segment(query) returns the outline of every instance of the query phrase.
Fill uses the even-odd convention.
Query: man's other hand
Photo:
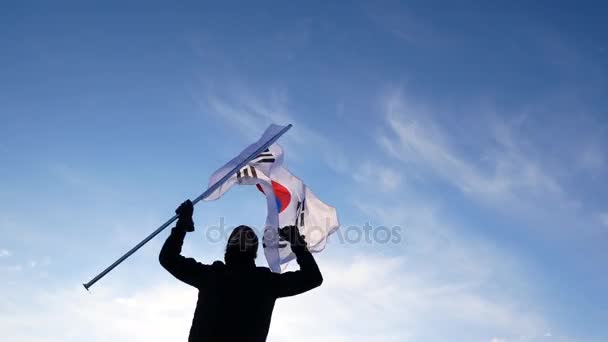
[[[307,246],[304,236],[300,235],[299,229],[295,226],[285,226],[279,230],[279,236],[290,243],[292,250],[295,254],[301,250],[306,250]]]

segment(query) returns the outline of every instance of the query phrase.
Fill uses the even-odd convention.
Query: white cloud
[[[537,303],[527,295],[527,281],[516,257],[504,253],[492,244],[455,233],[452,226],[439,221],[440,216],[436,209],[419,204],[399,202],[389,206],[378,203],[361,203],[361,210],[376,217],[385,216],[397,222],[404,222],[407,229],[403,250],[398,254],[390,255],[388,248],[373,252],[358,251],[355,255],[328,258],[323,253],[317,257],[326,281],[321,287],[304,295],[278,300],[270,331],[269,341],[305,341],[313,339],[319,341],[489,341],[496,336],[511,341],[535,341],[552,327],[548,319],[537,313]],[[19,342],[53,342],[126,340],[151,342],[173,340],[186,340],[196,300],[196,291],[167,276],[155,285],[153,280],[138,281],[138,288],[108,282],[97,288],[89,295],[80,286],[56,289],[19,290],[20,296],[8,296],[0,300],[0,329],[7,340]],[[339,246],[330,246],[332,252],[339,251]]]
[[[353,179],[358,182],[369,186],[373,189],[383,191],[391,191],[396,189],[401,183],[401,175],[395,170],[389,167],[382,166],[382,164],[367,162],[360,165],[353,174]]]
[[[358,341],[377,340],[414,341],[443,341],[447,340],[488,341],[487,330],[515,336],[526,335],[540,335],[546,324],[543,318],[529,311],[523,303],[505,303],[491,295],[482,294],[477,287],[465,282],[452,282],[430,276],[422,276],[417,272],[408,269],[409,260],[402,257],[384,257],[368,255],[361,255],[348,262],[322,263],[326,281],[316,293],[278,302],[270,339],[280,341],[304,341],[312,339],[330,340],[339,336],[339,340]]]
[[[468,284],[447,282],[420,275],[410,269],[407,258],[360,255],[350,259],[336,260],[324,260],[320,262],[325,279],[323,286],[304,295],[278,300],[270,330],[269,341],[306,341],[312,339],[323,341],[353,341],[376,340],[389,341],[418,340],[439,341],[450,340],[484,341],[484,334],[478,334],[471,328],[488,329],[501,334],[534,334],[538,330],[546,331],[544,320],[526,309],[502,302],[490,296],[479,293],[476,287]],[[80,287],[63,288],[57,291],[41,289],[25,301],[17,301],[6,304],[0,303],[0,327],[6,340],[21,342],[52,342],[128,340],[133,341],[186,341],[196,300],[196,290],[171,280],[145,288],[139,288],[133,295],[125,295],[123,289],[106,286],[94,289],[93,294],[88,294]],[[436,329],[435,324],[442,324],[442,329]]]
[[[81,287],[67,288],[52,292],[41,289],[29,305],[18,305],[9,310],[0,310],[0,326],[6,339],[17,342],[39,341],[44,342],[77,341],[87,340],[92,341],[128,340],[133,341],[186,341],[190,322],[196,298],[195,292],[179,284],[171,285],[161,284],[156,286],[142,289],[135,295],[125,298],[118,295],[118,290],[96,290],[92,296]],[[30,329],[33,325],[37,329]]]
[[[9,250],[5,249],[0,249],[0,257],[7,257],[12,255],[12,254]]]
[[[387,316],[403,317],[403,320],[393,320],[394,325],[408,328],[406,341],[443,341],[447,340],[466,341],[489,341],[493,338],[505,341],[545,341],[547,332],[553,327],[552,318],[539,314],[543,309],[533,293],[537,292],[536,285],[528,281],[530,272],[535,272],[527,262],[491,241],[467,234],[470,229],[458,226],[435,207],[423,204],[416,195],[403,200],[381,202],[369,201],[357,203],[357,207],[367,215],[401,225],[405,230],[401,257],[372,259],[362,255],[351,268],[362,271],[343,274],[344,286],[358,293],[366,293],[364,289],[357,287],[366,283],[374,292],[391,284],[398,284],[398,289],[385,297],[374,301]],[[372,309],[354,310],[373,317],[375,313]],[[553,340],[570,341],[560,333],[553,336]],[[366,282],[361,274],[367,267],[370,281]],[[389,309],[392,305],[387,303],[395,303],[394,312]],[[400,313],[398,307],[407,312]],[[440,326],[440,331],[433,330]]]
[[[197,99],[200,107],[208,112],[220,117],[241,131],[244,136],[250,140],[258,138],[260,133],[271,123],[286,125],[291,122],[294,126],[290,132],[280,139],[280,144],[288,148],[291,154],[300,156],[309,155],[316,159],[321,158],[327,166],[336,172],[346,172],[348,168],[348,162],[340,148],[335,142],[331,141],[316,131],[293,114],[289,106],[289,97],[285,88],[270,88],[265,92],[260,91],[254,92],[248,87],[240,85],[239,86],[229,87],[230,91],[223,93],[218,93],[210,90]]]
[[[373,341],[488,341],[495,336],[539,336],[550,329],[549,321],[536,312],[536,304],[527,294],[525,277],[513,255],[505,255],[492,244],[455,234],[452,227],[440,222],[437,210],[420,204],[399,202],[389,206],[365,202],[360,208],[373,217],[383,216],[405,225],[404,245],[391,247],[404,248],[400,253],[391,255],[388,248],[372,252],[359,251],[354,255],[328,257],[323,253],[317,257],[325,279],[321,287],[304,295],[278,300],[270,331],[269,341]],[[7,340],[19,342],[54,342],[127,340],[151,342],[173,340],[186,340],[196,300],[196,291],[167,276],[155,284],[153,278],[138,282],[138,287],[121,285],[111,281],[93,289],[91,296],[79,286],[31,291],[20,287],[16,296],[8,296],[0,301],[0,329]],[[516,289],[510,294],[492,288],[497,281],[501,288]],[[330,246],[331,252],[338,252],[341,246]]]
[[[565,203],[563,189],[553,176],[536,160],[525,153],[519,143],[521,137],[515,137],[511,126],[496,120],[488,129],[492,132],[491,136],[478,139],[479,149],[468,154],[461,152],[447,132],[432,121],[432,115],[422,108],[417,108],[408,104],[401,92],[395,91],[385,98],[384,105],[386,120],[391,133],[379,136],[379,143],[387,153],[408,165],[418,167],[425,171],[429,170],[444,181],[452,184],[467,194],[483,200],[490,200],[501,203],[509,201],[513,203],[525,198],[544,198],[548,197],[559,198]],[[491,144],[484,142],[490,140]]]

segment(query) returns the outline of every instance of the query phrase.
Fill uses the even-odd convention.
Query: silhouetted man
[[[210,265],[200,263],[191,258],[186,258],[180,254],[186,232],[195,231],[192,218],[193,206],[189,200],[181,204],[176,212],[179,216],[178,222],[161,249],[159,259],[162,266],[178,279],[199,289],[198,300],[189,336],[189,342],[246,341],[258,342],[266,341],[274,304],[277,298],[296,295],[320,286],[323,280],[318,267],[312,255],[308,250],[305,241],[295,226],[289,226],[280,230],[280,235],[289,242],[300,266],[300,271],[281,273],[272,273],[267,267],[256,267],[255,262],[258,246],[258,239],[254,231],[246,226],[240,226],[234,229],[229,237],[224,258],[225,262],[217,261]]]

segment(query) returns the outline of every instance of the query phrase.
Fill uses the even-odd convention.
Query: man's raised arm
[[[290,242],[292,250],[296,256],[296,258],[301,270],[279,274],[273,274],[272,277],[273,286],[277,297],[283,297],[296,295],[310,290],[321,285],[323,281],[323,278],[317,264],[309,250],[303,237],[299,233],[297,227],[293,226],[287,226],[280,230],[280,233],[283,238]]]
[[[186,232],[190,232],[194,231],[194,226],[192,218],[193,206],[191,201],[187,200],[186,202],[182,203],[176,212],[179,216],[179,218],[175,228],[173,228],[170,235],[165,242],[160,252],[159,257],[160,264],[170,273],[178,279],[192,286],[198,287],[204,275],[210,266],[201,264],[192,258],[187,258],[181,255],[183,242]]]

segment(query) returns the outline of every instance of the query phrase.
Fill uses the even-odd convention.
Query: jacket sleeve
[[[211,271],[211,266],[203,264],[192,258],[187,258],[181,255],[181,252],[184,238],[186,233],[183,229],[173,228],[170,235],[165,242],[160,252],[159,257],[160,264],[171,274],[178,279],[194,287],[199,287]]]
[[[288,272],[280,274],[276,273],[272,273],[271,278],[272,286],[275,293],[276,297],[284,297],[291,296],[303,293],[321,285],[323,281],[322,275],[314,258],[310,252],[306,249],[302,249],[296,253],[296,258],[301,270]]]

